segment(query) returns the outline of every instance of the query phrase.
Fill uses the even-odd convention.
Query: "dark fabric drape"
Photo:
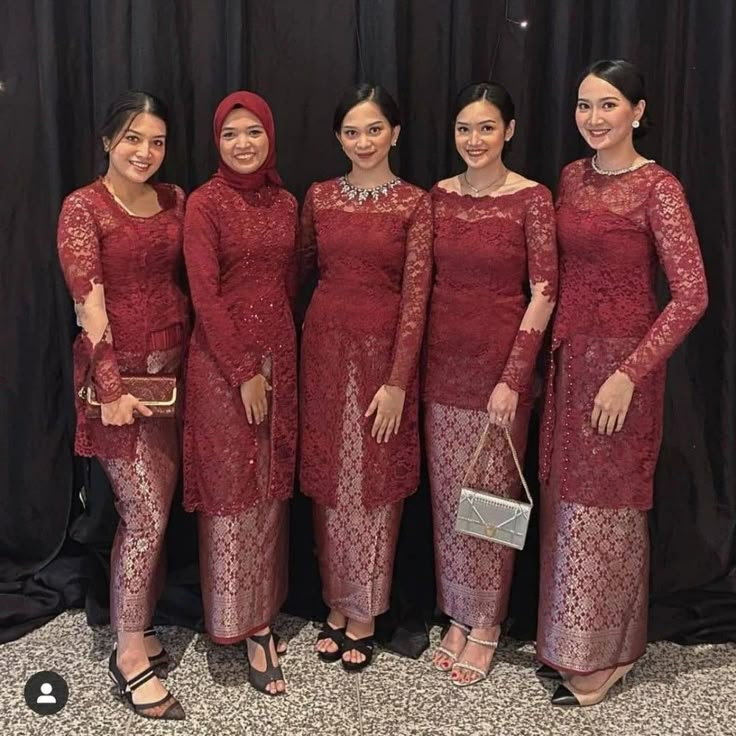
[[[731,0],[595,0],[332,0],[217,0],[39,0],[0,3],[0,234],[3,243],[0,289],[0,534],[0,642],[19,636],[68,607],[85,605],[90,623],[106,623],[109,550],[116,519],[109,488],[97,463],[73,459],[70,351],[75,322],[56,259],[55,222],[62,197],[100,173],[96,134],[107,102],[127,86],[148,89],[168,100],[172,117],[168,155],[161,178],[192,189],[211,175],[217,162],[210,131],[212,111],[226,93],[245,86],[264,96],[273,107],[279,144],[279,167],[288,188],[301,198],[311,182],[344,172],[346,164],[330,130],[333,107],[344,85],[371,79],[396,92],[405,120],[394,163],[402,176],[424,187],[460,168],[450,135],[450,106],[457,89],[468,82],[490,77],[507,85],[517,105],[517,130],[508,165],[554,188],[563,163],[586,153],[572,121],[578,71],[597,57],[628,57],[640,65],[648,81],[650,110],[656,124],[640,149],[680,176],[689,197],[704,252],[711,299],[708,314],[670,363],[665,411],[665,435],[656,480],[656,506],[650,516],[652,547],[650,638],[688,642],[736,640],[736,307],[733,296],[736,268],[732,249],[736,227],[736,119],[735,10]],[[415,655],[426,645],[425,623],[432,617],[434,598],[429,500],[426,478],[417,495],[407,502],[398,550],[392,610],[380,622],[380,631],[396,650]],[[194,520],[175,503],[167,539],[169,578],[156,619],[199,628],[201,621]],[[308,500],[297,495],[292,505],[290,612],[311,617],[323,615]],[[536,527],[518,560],[510,607],[510,633],[522,637],[534,636],[538,572]],[[527,458],[527,476],[537,478],[534,451]],[[537,428],[533,422],[529,446],[536,447]]]

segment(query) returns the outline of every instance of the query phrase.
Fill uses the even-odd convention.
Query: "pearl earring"
[[[639,128],[640,126],[640,121],[638,120],[634,120],[632,123],[632,127],[635,129]]]
[[[397,145],[397,141],[393,141],[391,144],[392,147],[395,147]]]

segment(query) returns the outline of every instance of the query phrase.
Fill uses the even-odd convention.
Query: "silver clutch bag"
[[[488,433],[491,426],[490,421],[485,429],[463,480],[457,512],[455,528],[457,532],[485,539],[520,550],[523,549],[533,506],[533,501],[516,453],[508,427],[504,430],[512,456],[528,501],[517,500],[494,494],[489,491],[471,487],[468,481],[471,472],[474,468],[485,444]]]

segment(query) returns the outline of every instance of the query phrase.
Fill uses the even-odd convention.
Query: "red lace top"
[[[559,463],[562,499],[597,506],[649,509],[652,501],[652,480],[661,438],[665,361],[702,316],[707,304],[707,288],[698,241],[688,204],[679,181],[662,167],[652,163],[620,176],[604,176],[593,171],[589,158],[570,163],[562,173],[557,204],[558,238],[560,253],[560,281],[557,313],[554,321],[552,351],[565,344],[565,364],[551,366],[541,441],[541,478],[548,479],[552,462]],[[600,435],[589,425],[593,401],[601,385],[617,368],[628,374],[637,387],[623,429],[612,436]],[[659,264],[669,281],[671,300],[660,313],[654,288]],[[555,398],[555,370],[566,371],[567,396]],[[552,436],[555,423],[555,407],[564,407],[562,436]]]
[[[239,513],[264,495],[284,499],[292,494],[297,434],[296,364],[295,331],[290,302],[296,278],[297,205],[293,196],[283,189],[268,186],[239,193],[220,179],[212,179],[189,196],[184,231],[184,249],[195,317],[187,364],[184,441],[184,508],[225,515]],[[248,424],[238,387],[259,372],[264,373],[271,385],[268,419],[261,426]]]
[[[464,196],[435,186],[432,190],[434,209],[434,252],[435,274],[428,321],[425,377],[423,399],[462,408],[484,410],[496,383],[505,382],[520,394],[520,403],[531,404],[534,369],[546,324],[520,326],[529,302],[524,285],[541,286],[545,295],[553,301],[556,293],[557,267],[554,213],[551,194],[544,186],[536,185],[508,195],[479,197]]]
[[[123,395],[119,373],[146,373],[150,353],[162,347],[160,337],[165,334],[169,348],[172,331],[184,342],[188,320],[188,301],[182,289],[182,223],[185,197],[181,189],[171,184],[154,184],[162,211],[152,217],[139,217],[128,214],[118,203],[99,179],[65,197],[58,224],[58,250],[64,277],[79,311],[98,286],[104,287],[104,304],[108,321],[96,334],[89,334],[84,327],[74,343],[75,391],[79,391],[92,363],[92,375],[98,397],[107,404]],[[80,455],[132,459],[139,426],[104,427],[99,420],[87,420],[77,396],[77,426],[75,450]]]
[[[301,449],[300,476],[302,492],[323,504],[333,504],[339,483],[359,483],[365,505],[370,508],[397,501],[415,491],[419,478],[419,451],[417,405],[417,363],[424,330],[426,306],[431,284],[432,213],[429,194],[402,180],[384,196],[360,202],[343,194],[340,179],[314,184],[307,193],[302,218],[303,267],[307,275],[317,269],[320,279],[306,314],[303,330],[301,374]],[[376,391],[385,383],[407,390],[399,434],[380,446],[369,434],[375,417],[363,417]],[[348,418],[357,401],[360,419],[358,424]],[[344,460],[353,451],[352,460]]]

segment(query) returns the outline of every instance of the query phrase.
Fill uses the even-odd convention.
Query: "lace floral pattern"
[[[403,181],[378,200],[370,199],[360,203],[345,198],[337,179],[313,185],[307,195],[302,216],[301,264],[304,281],[318,273],[319,281],[306,314],[303,329],[301,376],[301,453],[300,476],[302,492],[323,504],[333,505],[342,472],[349,472],[360,486],[363,502],[370,508],[394,502],[415,491],[419,477],[419,449],[417,421],[417,362],[424,329],[426,305],[430,287],[432,226],[430,198],[425,192]],[[381,446],[369,436],[373,418],[362,417],[377,389],[386,383],[407,390],[402,423],[398,434]],[[339,460],[342,446],[357,440],[362,444],[361,464],[341,472]],[[349,399],[362,408],[356,419],[348,418],[344,410]]]
[[[560,255],[560,283],[558,309],[553,328],[552,363],[548,378],[541,442],[541,476],[546,480],[553,464],[559,465],[562,499],[611,508],[629,507],[648,510],[652,502],[652,478],[661,439],[665,361],[700,318],[707,305],[707,288],[697,237],[681,186],[673,176],[654,163],[615,178],[594,173],[588,159],[570,164],[563,172],[557,206]],[[611,437],[595,435],[589,423],[595,397],[601,385],[617,368],[627,373],[637,386],[624,429]],[[662,267],[670,285],[671,300],[658,314],[655,286],[658,263]],[[565,385],[564,397],[554,394],[557,385]],[[558,384],[555,371],[564,371],[564,381]],[[562,344],[568,345],[564,355],[554,353]],[[557,412],[563,412],[561,424],[556,417]]]
[[[184,250],[195,315],[195,322],[187,364],[186,407],[184,433],[184,508],[219,515],[238,514],[264,496],[283,500],[292,494],[297,436],[296,343],[291,304],[296,252],[297,209],[295,200],[287,191],[270,187],[242,194],[215,178],[190,195],[185,219]],[[240,394],[240,384],[261,371],[270,381],[268,419],[260,425],[248,425]]]
[[[429,311],[423,396],[426,400],[469,409],[484,409],[495,385],[503,381],[520,393],[520,403],[532,402],[534,369],[546,324],[522,324],[529,299],[525,290],[528,283],[553,302],[556,294],[557,264],[554,211],[550,192],[544,186],[536,185],[505,196],[473,198],[446,191],[437,186],[432,189],[434,208],[434,251],[435,275]]]
[[[178,333],[179,342],[185,339],[188,319],[188,301],[183,290],[182,231],[184,192],[176,186],[165,184],[155,184],[161,210],[158,214],[146,218],[131,216],[117,204],[100,179],[68,195],[64,201],[58,222],[58,251],[63,274],[74,302],[82,329],[74,345],[75,391],[79,391],[90,370],[99,397],[105,402],[116,400],[122,393],[120,373],[147,373],[148,358],[155,347],[169,347],[156,337]],[[79,455],[134,459],[139,424],[121,427],[103,427],[99,420],[88,420],[84,415],[81,400],[77,397],[77,426],[75,449]]]

